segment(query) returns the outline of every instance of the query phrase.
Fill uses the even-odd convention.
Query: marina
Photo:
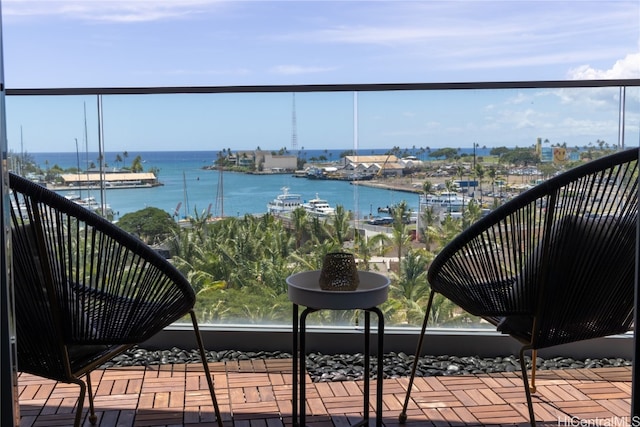
[[[140,153],[145,161],[145,170],[155,168],[160,186],[131,188],[106,187],[104,192],[97,191],[91,193],[96,199],[98,204],[108,204],[114,213],[116,220],[124,214],[153,206],[172,214],[176,211],[176,205],[182,202],[184,209],[188,205],[188,211],[184,214],[193,216],[209,212],[214,217],[261,215],[268,212],[268,205],[287,187],[289,194],[299,195],[302,203],[308,203],[318,194],[334,208],[339,205],[359,218],[369,218],[380,206],[393,205],[405,200],[411,209],[417,210],[420,195],[391,189],[370,187],[362,185],[350,185],[354,182],[335,180],[317,180],[296,178],[291,174],[266,174],[258,175],[208,169],[216,156],[213,152],[188,151],[184,152],[152,152]],[[73,167],[75,163],[75,153],[36,153],[32,155],[38,164],[55,163],[63,167]],[[59,188],[55,189],[64,196],[73,193],[84,196],[86,192],[74,187]],[[223,203],[219,203],[219,191],[223,192]],[[113,153],[107,153],[106,158],[115,157]],[[218,183],[223,179],[222,191]],[[105,200],[100,200],[101,193],[105,195]]]

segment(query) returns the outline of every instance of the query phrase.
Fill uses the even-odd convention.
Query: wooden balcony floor
[[[114,368],[92,372],[98,426],[215,426],[212,404],[201,364]],[[528,425],[528,412],[521,380],[517,373],[417,378],[414,384],[406,427],[482,425],[488,426]],[[631,382],[631,368],[613,368],[540,371],[537,378],[538,393],[533,398],[538,425],[629,425]],[[217,395],[225,427],[268,427],[291,426],[291,359],[210,363],[215,382]],[[19,374],[21,426],[72,426],[79,386],[60,383],[27,374]],[[307,426],[312,427],[348,427],[361,420],[363,382],[312,383],[307,381]],[[396,427],[409,378],[384,380],[383,408],[383,422],[386,427]],[[91,426],[86,415],[88,402],[85,398],[84,426]],[[375,413],[372,408],[370,425],[374,425]],[[372,382],[371,392],[375,394],[375,386]],[[375,405],[375,395],[370,400]]]

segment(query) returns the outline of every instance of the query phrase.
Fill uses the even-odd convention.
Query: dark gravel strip
[[[520,371],[519,358],[512,356],[489,358],[448,356],[424,356],[420,358],[416,372],[417,376],[468,375]],[[362,354],[346,354],[326,355],[319,353],[312,353],[307,356],[306,366],[309,374],[314,382],[324,382],[354,380],[363,379],[363,364],[364,358]],[[135,347],[106,363],[103,367],[139,366],[186,363],[199,363],[201,359],[198,351],[173,348],[169,350],[147,350]],[[539,370],[572,369],[631,366],[631,361],[619,358],[608,358],[577,360],[565,357],[546,359],[538,357],[536,363]],[[257,359],[291,359],[291,353],[281,352],[243,352],[231,350],[223,351],[207,351],[208,362],[220,362]],[[384,354],[384,378],[406,377],[410,375],[414,357],[403,353],[390,353]],[[375,370],[377,358],[371,357],[372,378],[376,377]]]

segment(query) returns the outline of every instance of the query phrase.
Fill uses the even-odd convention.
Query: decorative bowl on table
[[[346,252],[332,252],[325,255],[319,279],[320,288],[327,291],[352,291],[357,289],[359,284],[359,278],[356,266],[354,255]]]

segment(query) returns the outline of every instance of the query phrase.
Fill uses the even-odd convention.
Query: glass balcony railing
[[[324,254],[341,249],[355,253],[360,268],[376,271],[391,277],[390,299],[382,308],[389,328],[410,328],[421,324],[429,292],[425,271],[438,250],[465,227],[515,195],[557,173],[620,148],[638,145],[640,132],[640,80],[593,81],[331,86],[7,90],[7,123],[10,170],[40,182],[102,214],[165,253],[190,280],[199,295],[197,305],[200,322],[214,325],[289,326],[292,312],[286,293],[286,277],[298,271],[320,269]],[[442,301],[432,324],[442,327],[483,327],[482,323]],[[316,312],[309,320],[314,325],[351,327],[361,323],[360,312]],[[312,211],[312,199],[327,201],[330,212]]]

